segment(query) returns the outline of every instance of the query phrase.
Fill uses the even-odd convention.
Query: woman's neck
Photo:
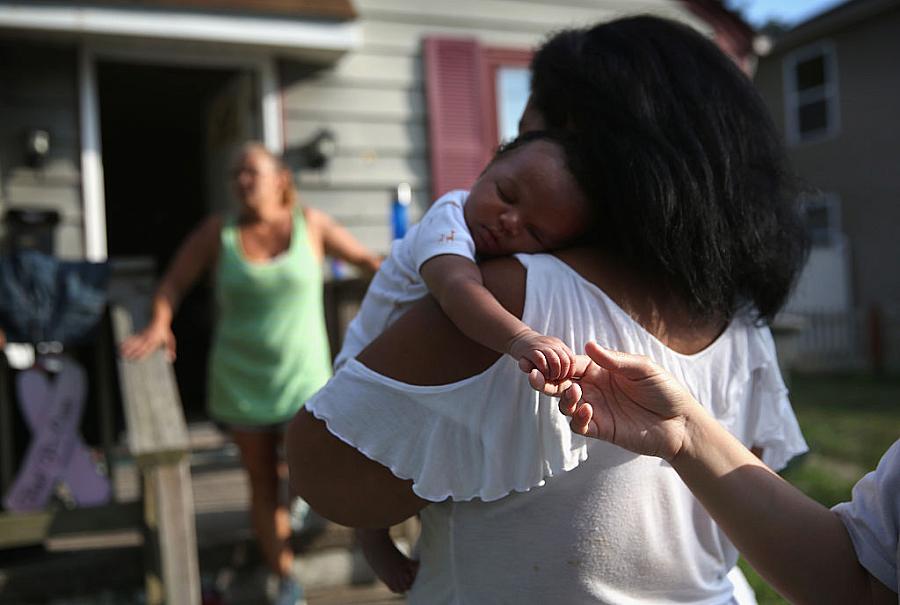
[[[663,286],[660,280],[650,278],[600,250],[593,248],[575,248],[558,252],[557,256],[568,264],[586,279],[599,287],[624,311],[652,335],[674,351],[684,354],[694,354],[708,347],[728,325],[726,319],[698,319],[690,310],[687,304],[678,294]]]
[[[282,224],[291,217],[291,210],[284,205],[278,204],[276,205],[268,205],[257,208],[242,208],[239,217],[239,222],[244,225],[251,226],[276,226]]]

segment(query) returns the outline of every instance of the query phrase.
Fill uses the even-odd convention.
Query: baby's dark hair
[[[528,131],[520,134],[516,137],[499,145],[483,172],[506,155],[535,141],[546,141],[557,145],[561,148],[566,168],[573,176],[577,185],[584,190],[584,184],[592,182],[593,178],[588,172],[588,164],[586,154],[581,148],[581,140],[572,132],[561,129],[550,129]]]
[[[761,320],[770,320],[782,306],[805,261],[808,244],[796,194],[780,139],[763,101],[748,78],[715,44],[688,26],[655,17],[642,16],[618,20],[585,29],[565,30],[553,36],[537,50],[532,62],[532,102],[550,130],[564,129],[577,135],[581,161],[592,167],[575,175],[596,209],[596,243],[634,268],[656,278],[681,295],[697,318],[729,318],[744,306],[753,307]]]

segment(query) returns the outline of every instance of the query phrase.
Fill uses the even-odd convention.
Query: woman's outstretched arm
[[[168,358],[172,361],[176,355],[176,347],[175,338],[171,328],[173,317],[186,291],[190,289],[200,276],[212,266],[218,253],[220,233],[223,223],[220,215],[210,215],[197,227],[182,242],[158,286],[153,299],[151,320],[143,330],[127,338],[121,345],[121,353],[125,358],[134,359],[143,358],[159,347],[165,347]]]
[[[593,363],[588,365],[578,383],[561,395],[560,410],[570,418],[574,432],[609,441],[637,453],[658,456],[668,461],[753,567],[782,594],[796,603],[896,603],[898,595],[874,578],[860,564],[847,531],[836,514],[803,494],[768,468],[727,431],[669,374],[646,358],[605,350],[591,342],[586,349]],[[540,375],[531,375],[532,386],[540,387]],[[553,387],[544,390],[552,395]]]
[[[382,465],[370,459],[332,434],[324,423],[302,409],[292,422],[287,435],[287,454],[293,491],[305,499],[319,513],[335,522],[354,527],[385,527],[406,519],[430,503],[413,494],[411,481],[398,478]],[[498,354],[466,338],[447,318],[432,298],[425,297],[358,355],[359,361],[378,373],[403,382],[420,385],[440,385],[458,381],[484,371],[498,358]],[[510,258],[501,258],[485,263],[482,268],[485,285],[511,313],[521,317],[524,300],[525,271],[518,262]]]
[[[374,254],[354,237],[347,229],[332,217],[323,211],[313,208],[305,208],[306,216],[309,226],[316,234],[316,239],[321,240],[324,253],[354,265],[370,274],[375,273],[381,265],[381,257]]]

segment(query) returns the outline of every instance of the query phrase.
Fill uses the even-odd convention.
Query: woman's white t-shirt
[[[737,560],[736,550],[666,462],[572,434],[554,399],[533,392],[514,361],[504,356],[482,373],[456,383],[433,387],[408,385],[379,375],[352,358],[306,406],[336,435],[400,476],[412,480],[415,493],[435,502],[421,511],[420,568],[408,602],[425,604],[458,603],[610,603],[623,604],[680,603],[721,604],[734,602],[728,574]],[[713,415],[746,445],[764,448],[764,461],[777,470],[806,448],[780,375],[771,333],[745,317],[736,317],[719,338],[695,356],[676,353],[649,334],[603,292],[552,255],[516,255],[527,270],[524,321],[539,332],[556,335],[578,352],[592,339],[608,347],[647,355],[674,374]]]
[[[838,504],[833,508],[845,525],[852,540],[858,558],[863,567],[887,587],[900,594],[900,439],[898,439],[883,456],[876,469],[865,476],[853,487],[851,502]]]

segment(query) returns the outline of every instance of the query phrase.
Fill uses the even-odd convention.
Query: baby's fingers
[[[575,354],[567,347],[563,350],[568,361],[568,367],[567,372],[560,379],[567,379],[571,378],[575,375],[576,371],[577,358]]]
[[[549,380],[557,381],[560,377],[562,364],[560,356],[557,351],[552,348],[547,348],[540,352],[545,357],[547,364],[547,369],[545,372],[545,377]]]
[[[560,370],[556,380],[565,380],[571,378],[574,372],[575,356],[565,345],[561,345],[555,350],[560,360]]]
[[[539,350],[530,350],[522,357],[533,365],[533,367],[539,370],[548,380],[551,379],[548,375],[549,369],[548,361],[543,352]]]

